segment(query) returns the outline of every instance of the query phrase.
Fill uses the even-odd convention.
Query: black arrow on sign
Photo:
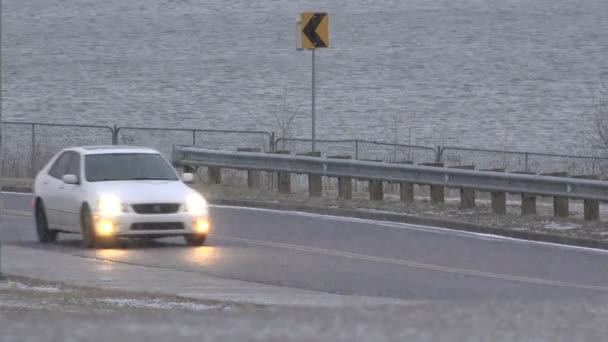
[[[322,48],[327,46],[326,44],[317,33],[316,30],[319,25],[322,21],[326,15],[325,13],[315,13],[308,22],[304,28],[303,32],[306,36],[312,43],[316,47]]]

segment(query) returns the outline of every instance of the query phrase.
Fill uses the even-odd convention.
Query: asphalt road
[[[416,300],[443,300],[460,301],[492,299],[542,300],[563,299],[607,302],[608,298],[608,253],[602,251],[523,241],[429,227],[377,222],[300,213],[230,207],[212,207],[211,212],[214,227],[206,248],[192,248],[184,246],[182,239],[165,239],[146,245],[128,242],[111,249],[93,251],[80,249],[78,235],[61,235],[58,244],[43,245],[36,242],[33,218],[16,215],[14,211],[29,211],[29,195],[3,194],[3,207],[9,213],[4,215],[0,239],[6,243],[128,263],[202,273],[221,277],[349,295],[380,296]]]

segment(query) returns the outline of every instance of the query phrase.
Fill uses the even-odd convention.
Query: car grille
[[[131,205],[134,211],[139,214],[164,214],[175,213],[179,210],[180,204],[170,203],[155,203],[151,204],[135,204]]]
[[[132,224],[130,229],[134,231],[151,230],[183,230],[185,225],[181,222],[154,222],[152,223],[136,223]]]

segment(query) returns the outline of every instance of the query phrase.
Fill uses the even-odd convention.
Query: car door
[[[71,229],[76,231],[80,231],[80,208],[83,202],[84,196],[84,189],[82,185],[82,156],[77,152],[73,152],[66,170],[66,174],[76,175],[78,178],[78,184],[64,184],[62,191],[59,192],[60,197],[60,202],[65,213],[65,225]]]
[[[59,189],[63,182],[61,179],[68,165],[70,157],[70,152],[66,151],[61,154],[54,162],[50,168],[47,175],[42,179],[40,186],[39,193],[45,207],[48,224],[50,229],[62,229],[61,224],[61,208],[59,200]]]
[[[68,174],[76,175],[79,182],[78,184],[67,184],[62,181],[58,188],[57,197],[57,203],[60,212],[59,223],[62,227],[62,229],[72,231],[80,232],[79,212],[83,197],[81,168],[81,157],[79,153],[74,151],[69,151],[69,157],[67,165],[62,176]]]

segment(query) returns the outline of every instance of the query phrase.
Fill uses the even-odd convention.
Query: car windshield
[[[177,180],[176,175],[172,168],[159,154],[141,153],[119,153],[115,154],[101,154],[87,155],[85,158],[85,173],[86,180],[90,182],[109,181],[146,180]]]

